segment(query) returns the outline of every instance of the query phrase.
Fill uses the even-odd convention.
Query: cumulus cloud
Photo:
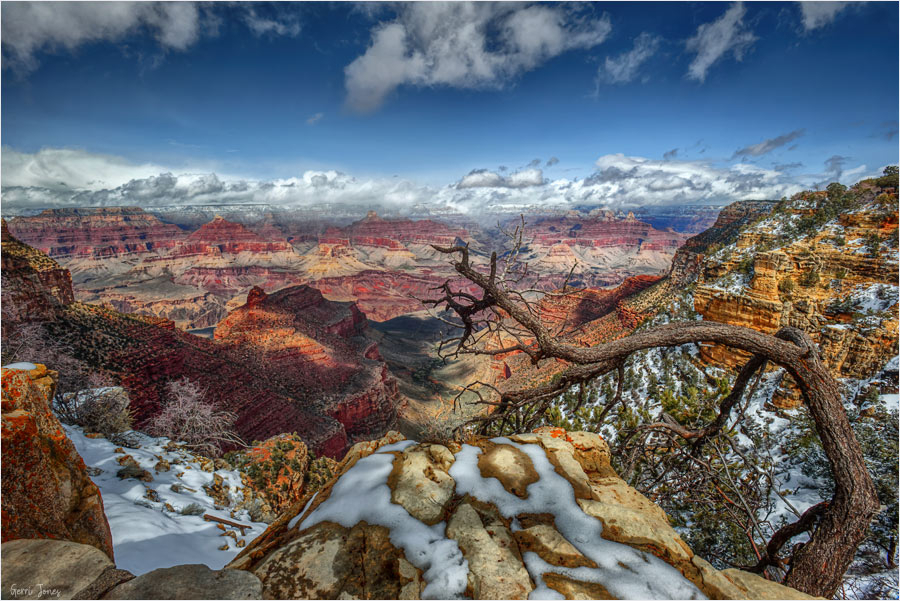
[[[632,49],[615,57],[607,57],[599,73],[600,79],[615,84],[627,83],[635,79],[641,66],[657,52],[659,45],[659,38],[644,31],[634,41],[634,45]]]
[[[82,150],[46,148],[32,154],[20,152],[4,145],[0,159],[0,171],[3,187],[36,187],[57,190],[96,190],[120,186],[134,179],[146,178],[167,171],[165,167],[153,164],[135,164],[120,157],[87,152]]]
[[[837,14],[846,8],[851,2],[829,1],[804,1],[799,3],[802,16],[802,23],[805,31],[811,31],[827,25],[836,19]]]
[[[611,30],[609,18],[587,16],[566,5],[524,5],[508,3],[456,2],[448,3],[415,2],[398,5],[396,20],[379,24],[372,30],[372,41],[368,49],[345,68],[345,83],[348,107],[361,112],[370,112],[381,106],[389,94],[403,84],[421,87],[442,86],[462,88],[500,88],[517,76],[566,51],[593,47],[603,42]]]
[[[687,76],[702,83],[705,79],[708,71],[714,64],[730,52],[736,60],[742,60],[744,54],[752,45],[757,38],[754,34],[745,28],[743,21],[746,10],[741,2],[736,2],[716,21],[700,25],[695,35],[686,41],[686,49],[696,55],[689,67]]]
[[[780,164],[774,164],[773,169],[781,172],[793,170],[798,168],[803,167],[803,163],[799,162],[790,162],[792,163]]]
[[[164,49],[183,50],[196,42],[200,35],[202,12],[193,2],[8,2],[2,4],[2,28],[0,32],[5,64],[31,70],[37,65],[36,53],[43,50],[72,50],[85,43],[104,40],[117,41],[142,29],[148,31]]]
[[[549,158],[546,163],[545,166],[547,168],[551,167],[559,163],[559,159],[557,157],[553,156],[553,157]]]
[[[671,160],[677,157],[679,150],[678,148],[673,148],[663,154],[663,159],[666,160]]]
[[[589,206],[624,207],[655,204],[701,203],[725,203],[746,199],[776,199],[806,189],[823,177],[845,181],[862,173],[866,166],[844,169],[848,158],[835,155],[826,161],[827,174],[795,175],[786,172],[792,167],[768,169],[745,163],[728,166],[702,161],[653,159],[619,154],[602,155],[596,162],[594,173],[583,179],[547,179],[539,168],[528,168],[512,173],[475,169],[456,182],[441,186],[427,186],[401,178],[358,178],[334,170],[311,170],[291,178],[259,180],[202,172],[179,171],[155,165],[137,165],[119,158],[73,150],[46,149],[30,155],[4,147],[2,161],[2,201],[5,212],[51,207],[137,205],[147,207],[251,203],[287,207],[297,207],[329,203],[345,203],[363,206],[382,205],[404,207],[419,205],[446,208],[471,213],[499,211],[515,212],[539,206],[563,208]]]
[[[481,169],[472,171],[461,179],[456,185],[457,189],[476,188],[512,188],[516,189],[542,185],[544,181],[542,170],[531,167],[506,176],[490,171]]]
[[[307,118],[306,123],[309,125],[314,125],[320,121],[321,121],[325,113],[319,112]]]
[[[103,41],[119,42],[132,35],[148,34],[165,50],[184,51],[205,35],[215,35],[222,20],[216,13],[223,7],[214,3],[180,2],[169,1],[161,2],[80,1],[76,2],[4,2],[0,8],[0,38],[2,42],[3,68],[12,67],[22,71],[30,71],[38,66],[38,57],[41,52],[72,51],[84,44]],[[298,36],[302,28],[295,12],[276,6],[251,4],[245,8],[241,21],[256,35]]]
[[[768,139],[756,144],[745,147],[735,151],[733,158],[738,157],[751,157],[761,156],[787,144],[804,135],[806,129],[799,129],[778,136],[774,138]]]
[[[605,198],[612,204],[656,204],[694,202],[729,202],[735,200],[777,198],[802,190],[802,186],[785,178],[781,173],[752,165],[740,164],[728,167],[717,167],[710,163],[701,161],[657,160],[613,154],[601,157],[596,161],[597,171],[582,183],[582,195]]]

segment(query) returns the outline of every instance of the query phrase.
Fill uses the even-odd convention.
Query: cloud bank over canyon
[[[334,170],[308,170],[294,177],[264,180],[224,175],[209,171],[176,169],[150,163],[136,164],[119,157],[69,149],[43,149],[30,155],[4,146],[2,153],[2,199],[5,211],[18,211],[41,208],[131,205],[149,207],[192,205],[262,204],[291,207],[336,203],[376,204],[400,207],[423,205],[469,213],[536,207],[600,206],[622,208],[645,205],[703,203],[720,204],[749,199],[777,199],[794,193],[835,175],[848,183],[879,172],[862,165],[845,169],[843,156],[839,173],[834,170],[834,157],[817,173],[799,173],[765,168],[745,162],[721,166],[711,161],[655,159],[617,154],[602,155],[595,161],[593,173],[583,178],[550,178],[533,163],[510,173],[503,169],[476,169],[443,186],[427,186],[406,178],[360,178]]]

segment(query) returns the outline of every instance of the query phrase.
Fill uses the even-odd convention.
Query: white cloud
[[[332,170],[309,170],[295,177],[270,180],[257,180],[204,172],[178,171],[155,165],[137,165],[120,158],[74,150],[46,149],[31,155],[4,147],[2,159],[2,200],[5,211],[58,206],[159,206],[252,203],[291,207],[327,203],[349,203],[363,206],[384,205],[407,207],[419,204],[450,208],[469,213],[525,210],[535,207],[607,206],[613,208],[653,204],[704,203],[725,203],[746,199],[777,199],[811,187],[823,178],[845,182],[865,171],[864,166],[844,171],[847,157],[833,156],[827,161],[825,174],[795,174],[744,163],[729,166],[700,161],[652,159],[618,154],[603,155],[596,161],[595,170],[588,178],[546,180],[540,168],[526,168],[508,175],[486,170],[471,171],[457,182],[438,187],[425,186],[403,178],[358,178]]]
[[[325,113],[319,112],[307,118],[306,123],[309,125],[314,125],[323,119]]]
[[[193,2],[3,2],[2,7],[2,29],[0,33],[4,55],[4,64],[26,69],[34,68],[37,64],[36,53],[43,50],[73,50],[82,44],[104,40],[116,41],[141,29],[148,30],[164,49],[183,50],[197,41],[201,30],[201,12]]]
[[[504,177],[494,172],[483,170],[474,170],[462,178],[456,185],[457,189],[474,188],[524,188],[543,185],[544,181],[542,170],[535,168],[527,168]]]
[[[64,50],[72,51],[84,44],[102,41],[120,42],[128,36],[144,33],[150,34],[164,50],[182,51],[193,45],[204,35],[215,35],[222,20],[216,13],[222,8],[218,3],[176,2],[112,1],[44,2],[32,1],[28,2],[3,2],[0,6],[0,37],[3,53],[3,68],[10,66],[25,71],[37,68],[39,52]],[[246,7],[242,21],[256,35],[298,36],[302,28],[295,13],[282,9],[280,3],[267,9],[269,14],[261,15],[262,8],[251,4]]]
[[[607,17],[591,18],[575,14],[569,8],[559,5],[524,6],[508,3],[456,2],[448,3],[417,2],[398,5],[397,19],[377,25],[372,31],[372,42],[368,49],[345,68],[345,82],[348,106],[363,113],[377,109],[391,92],[401,85],[476,88],[501,87],[517,76],[568,50],[590,48],[603,42],[612,28]]]
[[[837,14],[847,7],[851,3],[837,1],[833,2],[805,1],[799,3],[801,9],[803,26],[806,31],[810,31],[825,26],[832,22],[836,18]]]
[[[36,187],[57,190],[89,190],[93,191],[120,186],[134,179],[146,178],[167,171],[165,167],[152,164],[134,164],[120,157],[93,153],[72,149],[42,149],[35,154],[22,153],[4,145],[0,159],[0,171],[3,187]]]
[[[731,52],[736,60],[741,60],[745,51],[749,49],[757,38],[752,32],[744,29],[743,18],[746,11],[741,2],[736,2],[716,21],[700,25],[695,35],[686,42],[686,49],[696,54],[688,69],[688,77],[701,82],[705,81],[708,70],[721,58]]]
[[[635,38],[633,48],[629,51],[614,57],[607,57],[600,73],[602,79],[611,83],[618,84],[630,82],[636,77],[640,67],[655,54],[659,46],[659,38],[645,32]]]

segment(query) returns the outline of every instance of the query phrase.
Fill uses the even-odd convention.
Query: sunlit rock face
[[[274,598],[491,598],[495,599],[556,598],[809,598],[802,594],[748,573],[719,572],[692,551],[671,527],[665,512],[620,479],[611,467],[609,447],[597,434],[542,428],[533,433],[502,438],[469,440],[466,444],[406,441],[398,433],[354,446],[337,468],[338,476],[314,495],[306,495],[239,554],[228,567],[250,571],[262,580],[264,596]]]
[[[695,309],[704,319],[748,327],[771,334],[788,325],[804,330],[818,343],[823,358],[837,378],[866,378],[880,370],[895,353],[898,325],[898,282],[896,193],[888,194],[893,210],[885,210],[885,203],[874,201],[881,189],[863,193],[860,205],[806,234],[781,238],[786,228],[812,214],[825,197],[825,192],[806,193],[791,200],[779,211],[742,230],[732,244],[709,254],[697,269],[697,285],[693,296]],[[702,356],[712,363],[736,366],[746,361],[747,355],[719,345],[709,345],[702,348]],[[784,386],[774,401],[782,407],[796,406],[800,401],[798,393]]]
[[[50,408],[57,381],[57,373],[39,364],[15,364],[2,370],[2,542],[19,539],[63,539],[94,546],[113,559],[113,544],[99,489],[90,479],[83,461]]]

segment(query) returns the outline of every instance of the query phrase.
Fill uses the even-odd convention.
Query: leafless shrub
[[[84,380],[85,389],[75,392],[65,392],[56,396],[53,407],[62,422],[82,426],[86,432],[103,434],[108,437],[132,430],[133,414],[127,392],[119,387],[113,387],[111,379],[103,373],[91,372]]]
[[[237,416],[232,412],[221,410],[205,400],[206,392],[187,377],[168,382],[162,411],[151,419],[148,428],[149,433],[155,436],[164,436],[181,442],[195,452],[209,456],[215,456],[221,453],[223,445],[230,444],[246,446],[232,430]]]
[[[192,516],[198,516],[206,513],[203,507],[197,503],[190,503],[182,508],[179,512],[181,515]]]

